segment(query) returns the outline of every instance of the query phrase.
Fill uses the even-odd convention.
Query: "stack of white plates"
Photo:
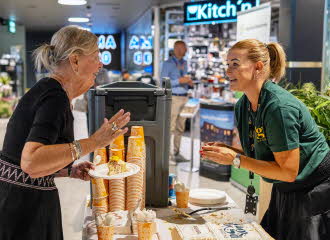
[[[200,188],[198,189],[192,189],[189,194],[189,201],[191,204],[200,205],[217,205],[222,204],[226,202],[226,193],[222,191],[214,189]]]

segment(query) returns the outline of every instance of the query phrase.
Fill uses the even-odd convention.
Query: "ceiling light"
[[[81,22],[86,23],[84,22],[89,22],[89,18],[79,17],[72,17],[68,18],[68,21],[71,22]]]
[[[64,5],[84,5],[88,2],[85,0],[58,0],[58,3]]]

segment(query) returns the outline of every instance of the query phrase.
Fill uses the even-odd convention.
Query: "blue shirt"
[[[161,78],[166,77],[170,78],[172,87],[172,93],[175,94],[187,94],[188,90],[188,84],[180,84],[179,82],[179,78],[180,78],[187,74],[187,63],[184,59],[178,60],[178,59],[174,57],[170,57],[168,60],[163,63],[161,74]]]

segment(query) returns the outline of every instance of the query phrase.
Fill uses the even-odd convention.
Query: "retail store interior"
[[[74,132],[75,140],[87,138],[101,126],[103,117],[110,118],[121,108],[131,112],[131,121],[127,126],[143,126],[145,140],[144,161],[146,161],[144,180],[145,207],[152,209],[166,208],[169,203],[175,205],[172,180],[183,182],[190,191],[198,189],[214,191],[215,195],[223,193],[227,201],[207,206],[228,206],[240,210],[247,220],[259,224],[269,204],[271,185],[256,174],[251,180],[248,170],[220,164],[201,158],[200,148],[208,142],[219,142],[241,149],[234,113],[235,104],[244,93],[232,91],[226,74],[228,50],[239,40],[246,38],[257,38],[265,42],[281,42],[287,51],[287,74],[280,84],[283,88],[302,89],[306,83],[313,84],[313,90],[323,98],[330,99],[330,52],[329,1],[311,1],[307,7],[302,5],[309,1],[295,0],[229,0],[225,1],[143,0],[70,0],[74,4],[66,5],[54,0],[0,0],[0,146],[2,147],[8,122],[22,96],[49,72],[35,70],[32,52],[43,43],[49,43],[54,33],[64,26],[77,25],[95,34],[98,38],[99,56],[103,66],[96,78],[94,87],[87,93],[73,100]],[[97,239],[95,221],[92,217],[91,202],[93,197],[92,182],[64,177],[54,179],[60,195],[64,240],[88,240]],[[162,77],[163,63],[174,56],[174,45],[179,39],[186,43],[187,76],[193,81],[187,93],[189,99],[180,112],[180,116],[186,119],[178,157],[172,158],[171,113],[171,85]],[[251,213],[245,214],[247,188],[252,184],[257,192],[251,195],[259,197],[258,210],[256,214]],[[316,121],[330,144],[330,115],[322,122],[321,116]],[[95,161],[95,152],[79,159],[75,162]],[[160,232],[155,239],[167,240],[166,233]],[[136,235],[125,237],[123,233],[118,239],[137,239]],[[129,142],[127,133],[125,137],[125,147]],[[313,34],[311,27],[322,33]],[[320,109],[324,106],[307,106]],[[90,229],[93,220],[95,231]],[[326,108],[321,114],[330,113]],[[212,7],[217,1],[220,7]],[[189,206],[191,211],[196,208]]]

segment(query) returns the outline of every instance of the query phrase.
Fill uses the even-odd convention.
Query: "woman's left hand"
[[[204,146],[200,152],[202,157],[207,159],[218,163],[224,165],[232,165],[232,163],[236,155],[236,152],[226,147],[210,146]]]
[[[86,161],[72,166],[72,168],[71,173],[69,177],[74,178],[80,179],[85,181],[89,181],[90,180],[90,176],[88,175],[88,171],[91,169],[95,169],[95,165],[93,163]]]

